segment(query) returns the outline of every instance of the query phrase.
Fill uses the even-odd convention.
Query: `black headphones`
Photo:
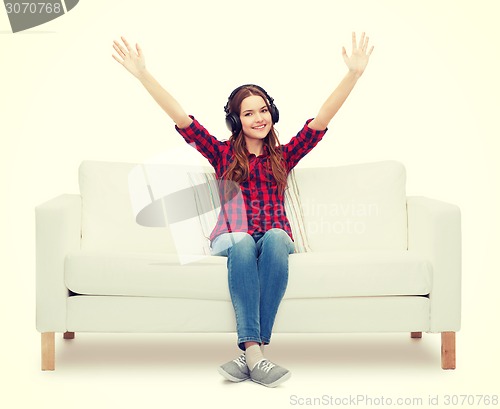
[[[234,112],[230,112],[229,106],[231,101],[237,93],[239,91],[243,88],[248,87],[254,87],[261,91],[266,97],[270,108],[271,117],[274,125],[279,121],[279,111],[274,103],[274,99],[268,95],[266,91],[261,87],[257,85],[253,84],[245,84],[235,89],[230,95],[226,104],[224,108],[226,115],[226,125],[231,132],[236,135],[241,131],[242,127],[241,121],[238,114]]]

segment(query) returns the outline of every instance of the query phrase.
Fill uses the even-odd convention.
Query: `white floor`
[[[408,334],[275,334],[266,354],[270,359],[292,370],[292,378],[273,390],[248,381],[238,384],[227,382],[215,371],[218,365],[238,355],[234,334],[77,334],[74,340],[62,340],[62,334],[56,334],[56,372],[42,372],[39,368],[39,334],[34,331],[11,344],[10,353],[3,360],[9,368],[4,373],[3,391],[0,395],[0,407],[75,408],[195,408],[205,406],[224,408],[265,408],[358,406],[412,406],[429,407],[444,406],[448,399],[478,403],[479,395],[499,395],[500,390],[493,371],[499,356],[487,352],[488,342],[484,342],[482,348],[475,334],[463,332],[457,335],[457,370],[444,372],[440,367],[440,335],[426,333],[421,340],[412,340]]]

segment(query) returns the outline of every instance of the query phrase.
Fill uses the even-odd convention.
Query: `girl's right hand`
[[[138,78],[146,71],[145,63],[145,59],[140,46],[136,43],[136,48],[137,52],[131,48],[126,40],[122,35],[121,39],[124,43],[125,47],[121,44],[115,40],[114,41],[113,47],[118,54],[118,58],[114,53],[112,56],[115,60],[125,67],[131,74]]]

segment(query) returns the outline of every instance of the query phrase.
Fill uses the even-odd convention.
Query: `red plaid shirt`
[[[221,210],[215,227],[210,236],[211,242],[220,234],[228,232],[246,232],[251,235],[256,232],[265,232],[272,228],[280,228],[287,232],[293,241],[291,229],[284,207],[284,194],[279,194],[277,184],[271,172],[267,147],[265,147],[263,154],[258,156],[248,153],[249,171],[249,178],[239,185],[241,193],[225,203],[221,198]],[[219,141],[213,136],[192,116],[193,122],[189,127],[182,129],[176,128],[186,141],[194,146],[210,163],[214,168],[218,180],[222,180],[222,176],[233,159],[233,153],[231,141]],[[306,154],[313,149],[322,138],[326,131],[317,131],[308,127],[311,118],[298,133],[286,145],[281,145],[281,148],[288,174]]]

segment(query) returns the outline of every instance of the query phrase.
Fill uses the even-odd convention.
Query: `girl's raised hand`
[[[342,55],[345,62],[349,70],[359,76],[363,73],[368,63],[370,55],[372,54],[374,47],[372,46],[367,52],[368,48],[369,37],[363,32],[360,39],[359,44],[357,44],[356,35],[353,31],[352,36],[352,52],[351,56],[348,56],[345,47],[342,48]]]
[[[115,40],[114,41],[113,47],[118,54],[118,58],[114,53],[112,56],[115,60],[125,67],[128,71],[136,77],[139,78],[141,74],[145,71],[145,59],[140,46],[136,43],[136,50],[133,49],[122,35],[121,39],[124,45],[121,44]]]

